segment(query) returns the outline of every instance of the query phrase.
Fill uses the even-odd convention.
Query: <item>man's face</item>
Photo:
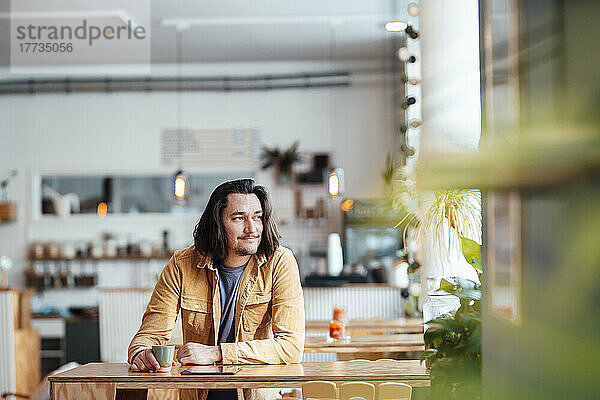
[[[222,214],[222,221],[227,234],[229,255],[236,254],[241,256],[245,256],[255,254],[261,241],[263,228],[263,213],[260,201],[255,194],[244,194],[232,193],[228,195],[227,205]]]

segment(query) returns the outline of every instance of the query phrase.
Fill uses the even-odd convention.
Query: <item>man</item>
[[[151,346],[163,344],[170,339],[178,313],[181,308],[184,346],[178,351],[177,359],[182,364],[283,364],[299,362],[303,354],[304,336],[304,305],[297,264],[291,251],[279,245],[279,235],[272,213],[271,202],[266,188],[255,184],[252,179],[242,179],[223,183],[214,190],[194,231],[194,246],[175,252],[159,277],[141,324],[129,347],[129,360],[132,371],[154,371],[160,367],[152,353]],[[273,398],[277,391],[269,390],[238,390],[216,390],[181,393],[182,398],[217,399],[254,398]]]

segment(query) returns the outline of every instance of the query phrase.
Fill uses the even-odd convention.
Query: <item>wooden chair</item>
[[[359,398],[367,400],[375,400],[375,387],[373,384],[365,382],[351,382],[347,383],[344,383],[339,386],[340,396],[340,400],[347,400]]]
[[[338,392],[335,382],[325,381],[310,381],[302,384],[302,395],[303,399],[314,399],[319,400],[332,399],[336,400],[339,399]]]
[[[377,396],[376,395],[377,400],[393,400],[404,399],[411,400],[412,394],[412,387],[406,384],[400,383],[390,382],[386,382],[378,385],[376,390]]]

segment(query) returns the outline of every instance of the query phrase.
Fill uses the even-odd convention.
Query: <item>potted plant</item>
[[[441,279],[440,290],[457,297],[460,302],[460,309],[427,322],[429,326],[424,335],[426,349],[421,355],[421,361],[426,361],[426,366],[430,368],[432,381],[430,399],[481,399],[481,309],[480,305],[481,295],[481,285],[468,279],[457,278],[453,280]],[[461,238],[463,253],[466,259],[476,270],[479,276],[481,275],[481,264],[480,247],[477,243],[465,238]]]
[[[437,190],[426,204],[416,190],[416,185],[410,170],[405,167],[398,170],[392,183],[391,192],[394,203],[406,211],[407,215],[397,226],[404,225],[405,237],[407,231],[413,229],[416,243],[429,244],[430,261],[441,265],[442,275],[437,293],[444,294],[451,299],[453,304],[459,304],[458,309],[424,322],[429,326],[424,335],[426,349],[420,357],[431,371],[432,384],[429,398],[459,399],[481,399],[481,312],[480,308],[482,267],[480,245],[469,238],[479,238],[481,234],[481,194],[478,190],[466,189]],[[444,265],[448,263],[453,254],[463,258],[475,269],[474,280],[445,276]]]
[[[413,205],[417,202],[426,203],[421,199],[419,199],[414,188],[416,183],[404,172],[406,178],[395,184],[397,191],[397,202],[402,205],[410,201],[411,207],[405,207],[408,211],[406,216],[397,226],[405,223],[405,230],[412,227],[415,232],[415,240],[422,244],[430,235],[433,240],[433,260],[442,263],[447,262],[453,252],[462,250],[462,238],[481,236],[481,194],[479,190],[471,189],[456,189],[437,191],[433,193],[433,198],[426,207],[421,207],[424,211],[419,211],[419,205]],[[405,190],[408,186],[412,190]]]
[[[292,144],[290,148],[286,150],[282,150],[278,147],[271,147],[263,146],[261,157],[262,162],[261,169],[267,169],[273,167],[275,172],[276,181],[281,184],[288,184],[292,182],[293,168],[294,164],[298,163],[302,158],[298,149],[299,145],[298,140]]]
[[[17,217],[17,207],[16,203],[8,201],[8,195],[7,191],[8,185],[11,179],[18,174],[16,169],[11,169],[7,177],[0,182],[0,188],[1,192],[0,199],[0,222],[5,222],[15,220]]]

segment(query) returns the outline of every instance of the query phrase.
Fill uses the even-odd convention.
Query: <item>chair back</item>
[[[395,400],[404,399],[411,400],[412,394],[412,387],[406,384],[393,382],[386,382],[378,385],[377,390],[377,400]]]
[[[307,399],[324,400],[328,399],[331,400],[335,400],[339,399],[337,388],[335,382],[325,381],[310,381],[302,384],[302,395],[303,399]]]
[[[371,400],[375,400],[375,387],[373,384],[365,382],[350,382],[348,383],[344,383],[339,386],[340,396],[340,400],[347,400],[361,398],[359,399]]]

